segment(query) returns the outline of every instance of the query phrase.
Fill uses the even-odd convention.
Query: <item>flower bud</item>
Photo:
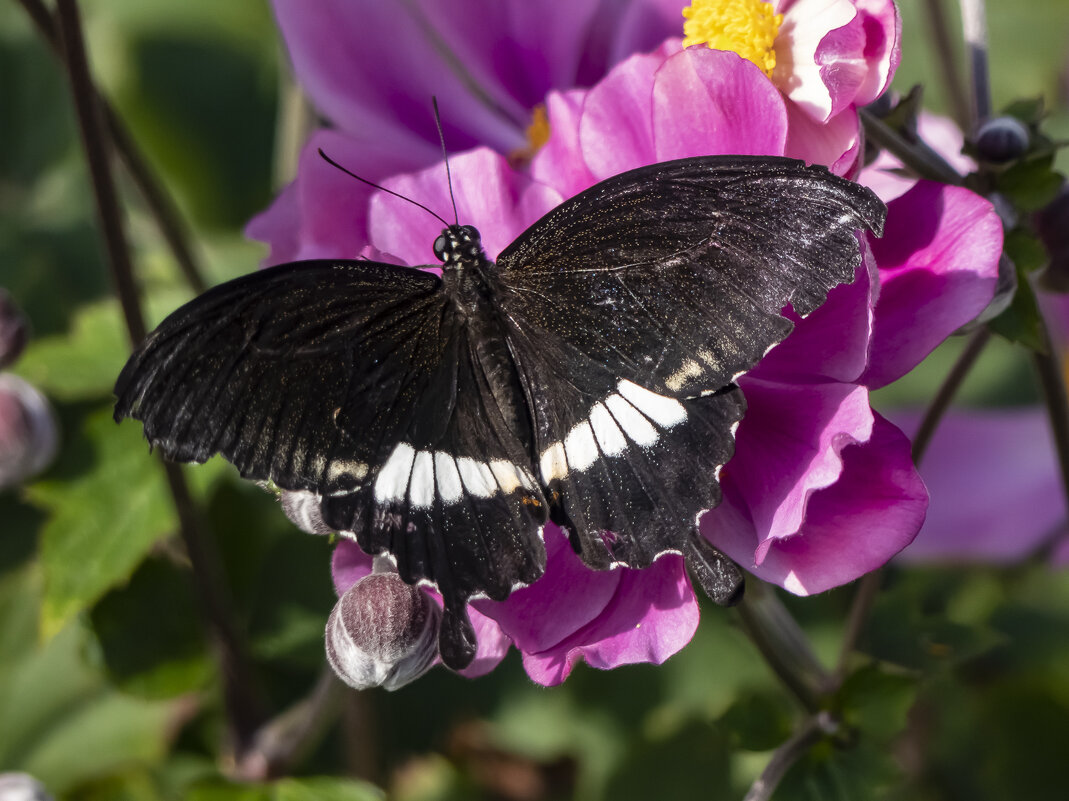
[[[44,469],[51,461],[56,452],[58,435],[56,422],[48,402],[41,393],[21,378],[12,374],[0,374],[0,489],[16,485]]]
[[[0,370],[14,363],[22,352],[28,337],[28,325],[26,319],[5,289],[0,288]]]
[[[976,133],[975,144],[977,155],[985,161],[997,164],[1004,163],[1020,157],[1027,151],[1030,141],[1030,134],[1027,126],[1016,118],[1007,116],[993,118],[983,123]]]
[[[309,491],[294,491],[282,490],[280,497],[280,503],[283,511],[287,518],[304,532],[319,535],[331,534],[333,530],[324,522],[320,505],[321,499],[317,494]]]
[[[0,773],[0,801],[53,801],[53,797],[41,783],[29,774],[18,772]]]
[[[367,575],[344,593],[328,619],[326,630],[326,653],[332,668],[343,681],[357,689],[381,686],[388,690],[395,690],[416,679],[430,668],[437,654],[437,640],[441,611],[428,596],[406,583],[394,571]]]

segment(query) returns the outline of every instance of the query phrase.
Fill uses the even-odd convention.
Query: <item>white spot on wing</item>
[[[434,456],[434,463],[438,494],[443,502],[454,503],[461,499],[463,491],[461,477],[456,463],[452,456],[443,452],[437,452]]]
[[[626,439],[613,419],[610,413],[602,403],[597,403],[591,409],[589,417],[590,423],[602,454],[609,456],[616,456],[623,452],[627,446]]]
[[[592,428],[589,423],[585,422],[573,427],[564,440],[564,446],[567,456],[568,468],[579,470],[584,470],[588,468],[598,459],[599,455]]]
[[[624,432],[635,442],[641,446],[651,446],[658,440],[659,436],[656,430],[648,420],[620,395],[614,394],[605,399],[605,405]]]
[[[380,470],[376,479],[374,490],[375,500],[381,502],[398,501],[404,499],[408,486],[415,452],[412,447],[404,443],[400,443],[395,447],[387,461]]]
[[[555,479],[563,478],[569,472],[563,443],[557,441],[544,450],[540,459],[540,471],[544,482],[548,483]]]
[[[489,498],[497,489],[496,482],[488,464],[466,457],[461,457],[455,461],[459,471],[459,475],[464,487],[470,495],[480,498]]]
[[[618,385],[618,392],[650,419],[665,428],[670,428],[684,421],[687,417],[685,407],[677,400],[659,395],[627,380],[621,380]]]
[[[327,478],[329,482],[334,482],[343,477],[350,477],[358,481],[366,477],[368,470],[368,465],[364,463],[351,460],[338,459],[331,462],[327,473]]]
[[[432,505],[434,497],[434,476],[433,457],[430,451],[420,451],[416,453],[412,468],[409,489],[409,500],[414,508],[428,508]]]
[[[525,478],[517,466],[509,462],[502,460],[495,460],[490,463],[490,469],[502,491],[506,494],[513,492],[521,486],[528,486],[529,482]]]

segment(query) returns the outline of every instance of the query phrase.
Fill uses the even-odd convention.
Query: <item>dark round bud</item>
[[[975,143],[977,154],[982,160],[997,164],[1004,163],[1020,157],[1027,151],[1030,141],[1030,134],[1027,126],[1015,118],[1006,116],[991,119],[982,124],[976,134]]]
[[[0,801],[53,801],[53,797],[41,783],[29,774],[20,772],[11,772],[7,773],[0,773]]]
[[[52,460],[56,452],[58,437],[57,427],[51,408],[43,395],[20,377],[10,374],[0,374],[0,489],[17,485],[44,469]]]
[[[381,686],[388,690],[395,690],[416,679],[430,668],[437,654],[437,638],[441,616],[440,609],[426,594],[407,584],[394,571],[367,575],[344,593],[329,617],[326,628],[326,653],[332,668],[343,681],[357,689]]]
[[[28,338],[28,325],[27,320],[15,304],[6,290],[0,287],[0,370],[14,363],[22,353]]]
[[[283,490],[280,497],[280,504],[286,517],[304,532],[319,535],[331,534],[333,530],[324,522],[320,504],[322,499],[316,494],[309,491],[293,491]]]

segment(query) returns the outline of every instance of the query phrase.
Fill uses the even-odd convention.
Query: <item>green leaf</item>
[[[729,731],[736,746],[747,751],[763,751],[774,749],[790,736],[792,731],[793,711],[786,696],[781,692],[751,692],[742,693],[719,720],[719,725]]]
[[[1012,301],[1007,309],[988,323],[992,331],[1013,342],[1037,352],[1046,352],[1046,346],[1041,318],[1035,295],[1028,280],[1028,274],[1017,266],[1018,285]]]
[[[1051,202],[1057,196],[1065,178],[1053,169],[1054,160],[1052,155],[1044,154],[1024,159],[1014,164],[996,177],[995,189],[1004,195],[1020,210],[1027,212],[1037,211]]]
[[[112,300],[82,307],[75,315],[68,334],[50,336],[32,343],[18,364],[18,372],[43,391],[59,400],[72,401],[110,397],[114,383],[129,354],[129,342],[126,336],[118,304]]]
[[[172,697],[204,686],[212,676],[215,666],[205,646],[206,642],[190,574],[168,561],[151,558],[142,563],[126,586],[109,592],[92,610],[91,619],[108,671],[119,687],[128,692],[147,697]]]
[[[109,690],[99,675],[84,664],[89,641],[83,628],[71,625],[40,649],[29,649],[6,661],[0,689],[0,762],[5,770],[20,770],[33,774],[55,793],[62,793],[81,783],[106,776],[121,768],[158,763],[165,756],[179,707],[173,702],[144,702]]]
[[[878,743],[887,743],[906,727],[908,711],[912,708],[918,689],[918,682],[915,677],[899,673],[892,673],[873,665],[860,669],[847,678],[836,697],[841,706],[843,719],[846,723],[857,728],[860,736]]]
[[[79,470],[77,465],[59,465],[55,473],[74,472],[69,480],[54,479],[28,487],[30,499],[50,513],[41,533],[41,562],[44,574],[45,594],[41,617],[42,634],[46,639],[59,631],[74,616],[96,602],[109,588],[126,581],[154,543],[177,527],[161,464],[149,453],[137,424],[115,425],[109,408],[88,417],[83,448],[67,447],[66,452],[88,451],[90,464]],[[86,453],[78,453],[76,458],[86,458]]]
[[[382,790],[368,783],[335,777],[309,777],[297,779],[284,779],[273,783],[257,785],[214,782],[202,784],[192,789],[188,796],[189,801],[383,801],[385,796]]]

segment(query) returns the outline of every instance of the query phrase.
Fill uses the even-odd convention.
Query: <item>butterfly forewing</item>
[[[717,472],[733,453],[733,432],[745,406],[732,381],[793,329],[781,312],[789,304],[802,316],[816,308],[835,284],[852,281],[861,260],[855,229],[881,230],[885,207],[871,192],[819,168],[780,158],[708,157],[654,165],[611,178],[555,208],[500,254],[494,287],[532,412],[539,469],[557,521],[568,527],[586,563],[595,568],[620,563],[642,568],[664,552],[680,552],[697,561],[696,515],[720,502]],[[716,593],[730,598],[730,587]]]

